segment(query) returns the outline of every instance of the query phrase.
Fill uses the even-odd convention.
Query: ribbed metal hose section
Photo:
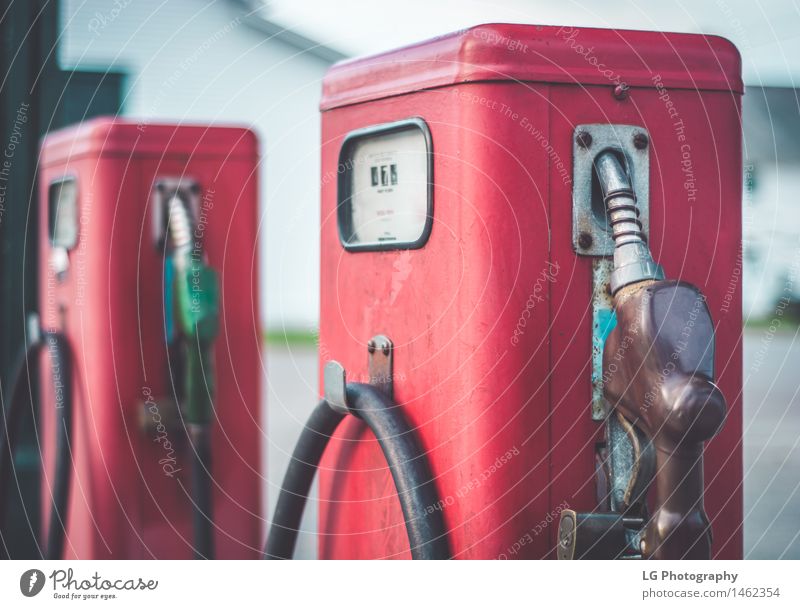
[[[609,222],[611,226],[613,238],[617,247],[629,243],[646,243],[646,237],[642,230],[642,224],[639,218],[640,213],[636,201],[636,196],[627,173],[617,155],[608,149],[597,156],[594,163],[600,181]]]
[[[616,294],[622,287],[648,280],[657,280],[665,278],[660,266],[654,262],[647,244],[631,180],[618,152],[608,149],[598,154],[594,161],[595,170],[602,190],[604,202],[615,245],[614,254],[614,269],[610,278],[610,286],[612,294]]]
[[[173,246],[173,259],[176,264],[184,264],[191,250],[192,244],[192,220],[185,203],[176,192],[170,199],[168,208],[169,218],[168,224],[171,242]]]

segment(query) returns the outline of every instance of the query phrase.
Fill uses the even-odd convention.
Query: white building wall
[[[744,171],[743,223],[743,268],[744,272],[743,313],[745,320],[769,320],[775,318],[782,297],[800,301],[800,169],[796,164],[767,162],[749,163],[745,160]]]
[[[62,67],[124,71],[127,75],[123,114],[132,118],[217,123],[241,123],[255,129],[261,141],[262,304],[269,327],[315,328],[319,304],[319,151],[320,129],[318,107],[321,79],[330,62],[309,53],[304,53],[246,24],[241,4],[224,0],[63,0],[59,59]]]

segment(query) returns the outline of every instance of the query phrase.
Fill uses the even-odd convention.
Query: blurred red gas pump
[[[322,209],[321,352],[335,361],[321,362],[325,396],[301,439],[279,503],[266,555],[286,559],[315,464],[319,461],[319,555],[323,558],[439,558],[742,557],[741,307],[738,295],[726,303],[726,288],[738,262],[741,232],[740,57],[729,41],[713,36],[514,25],[484,25],[392,52],[336,65],[324,79],[322,103]],[[388,411],[402,424],[384,430],[370,417]],[[393,445],[410,437],[414,446],[398,455]],[[403,473],[419,466],[412,484]]]
[[[256,556],[261,533],[259,420],[260,334],[257,283],[257,143],[251,131],[238,128],[142,124],[116,119],[98,119],[47,136],[42,146],[40,166],[40,311],[42,327],[63,337],[71,358],[71,426],[66,454],[53,455],[60,405],[59,388],[44,383],[41,405],[45,514],[60,485],[68,484],[68,505],[55,521],[65,527],[64,552],[50,558],[246,558]],[[53,370],[53,357],[42,357],[44,374],[58,379],[65,371]]]

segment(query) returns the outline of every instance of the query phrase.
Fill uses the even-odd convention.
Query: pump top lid
[[[347,105],[455,84],[482,81],[511,81],[639,87],[663,86],[670,89],[715,90],[742,93],[741,58],[735,46],[723,37],[710,35],[567,27],[506,24],[486,24],[459,31],[386,53],[340,62],[331,68],[324,79],[321,107],[323,111]]]
[[[227,159],[241,158],[252,159],[258,155],[258,145],[256,135],[247,128],[239,126],[208,126],[185,124],[148,123],[117,117],[97,117],[47,134],[43,140],[40,162],[44,166],[88,156],[123,156],[132,158],[143,156],[166,158],[177,156],[192,158],[221,157]]]

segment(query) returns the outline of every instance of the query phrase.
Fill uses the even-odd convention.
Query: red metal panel
[[[557,27],[485,26],[386,54],[333,67],[323,86],[321,360],[340,360],[355,381],[366,378],[366,343],[373,334],[387,334],[395,343],[395,394],[415,426],[432,463],[455,556],[462,558],[528,558],[552,556],[559,510],[567,506],[583,512],[595,508],[593,447],[603,430],[590,416],[591,259],[577,256],[572,247],[572,134],[576,124],[592,122],[642,125],[651,132],[651,243],[668,276],[694,282],[706,293],[717,327],[718,380],[729,401],[730,414],[724,431],[710,444],[707,455],[707,509],[714,522],[716,556],[737,559],[742,554],[741,371],[741,312],[738,295],[728,307],[722,307],[730,277],[739,261],[741,181],[738,54],[732,45],[715,37],[583,30],[578,34],[597,60],[633,87],[623,101],[611,95],[616,83],[564,41]],[[414,116],[424,118],[431,130],[434,153],[434,225],[429,241],[421,250],[347,253],[339,243],[336,224],[336,181],[339,146],[349,131]],[[399,507],[383,458],[363,425],[349,420],[331,444],[320,474],[320,556],[327,558],[408,557],[408,548]],[[529,41],[528,50],[510,50],[509,40]],[[509,450],[512,454],[498,467],[490,467]]]
[[[434,144],[434,224],[429,242],[423,249],[403,252],[345,253],[340,245],[335,221],[336,183],[323,181],[321,336],[323,359],[341,360],[353,380],[366,378],[366,342],[381,331],[395,342],[395,392],[429,453],[444,506],[430,506],[443,511],[457,557],[501,557],[536,516],[547,511],[547,408],[547,315],[533,315],[517,345],[511,343],[514,331],[547,260],[547,153],[511,120],[498,120],[495,110],[471,102],[465,91],[446,90],[420,93],[342,110],[325,117],[323,128],[323,168],[335,167],[342,137],[353,128],[419,115],[429,124]],[[406,556],[408,545],[399,506],[382,455],[360,421],[350,421],[326,455],[321,477],[320,556],[357,558]],[[511,107],[522,107],[547,121],[547,100],[537,88],[468,84],[470,95],[488,96]],[[524,551],[528,555],[541,554],[547,541],[542,537]]]
[[[164,336],[163,255],[153,241],[151,189],[157,178],[183,176],[197,180],[202,187],[202,240],[210,263],[221,275],[221,330],[214,349],[217,381],[212,464],[217,556],[223,558],[255,558],[261,538],[259,418],[260,354],[256,233],[258,224],[256,171],[257,156],[253,134],[245,129],[148,125],[138,129],[135,123],[102,119],[51,136],[44,140],[40,178],[41,306],[44,326],[60,328],[67,335],[76,360],[75,475],[70,504],[67,556],[81,558],[190,558],[192,541],[188,447],[174,431],[167,435],[172,449],[139,427],[141,404],[152,394],[157,409],[163,407],[163,398],[173,395]],[[57,280],[48,266],[47,186],[67,174],[78,181],[80,213],[79,245],[70,253],[70,269],[65,280]],[[51,436],[53,394],[47,389],[43,401],[43,424]],[[168,463],[178,472],[170,476],[164,468]],[[49,464],[49,442],[45,442],[45,460]]]

